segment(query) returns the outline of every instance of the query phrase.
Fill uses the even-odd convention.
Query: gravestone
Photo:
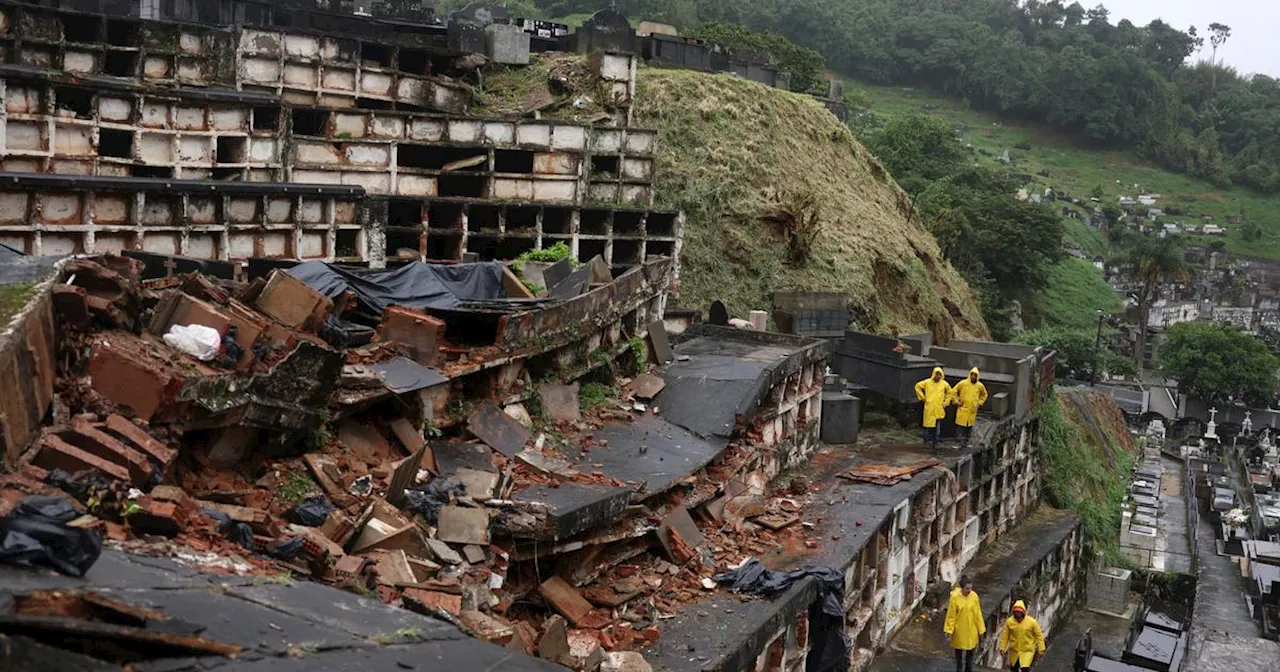
[[[592,15],[574,34],[576,51],[583,54],[589,54],[602,51],[611,52],[634,53],[636,37],[634,30],[625,16],[613,9],[603,9]]]

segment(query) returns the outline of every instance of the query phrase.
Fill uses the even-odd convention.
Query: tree
[[[1180,391],[1197,396],[1211,403],[1229,403],[1239,401],[1255,406],[1268,407],[1274,399],[1276,376],[1280,363],[1261,339],[1233,327],[1204,323],[1181,323],[1170,328],[1167,341],[1160,349],[1160,363],[1165,374],[1178,379]]]
[[[1184,259],[1182,245],[1176,236],[1159,237],[1134,236],[1129,240],[1117,261],[1139,285],[1136,295],[1139,310],[1137,336],[1134,355],[1140,371],[1146,342],[1146,331],[1151,303],[1158,299],[1160,283],[1167,280],[1186,280],[1190,273]]]
[[[1229,26],[1215,22],[1209,25],[1209,30],[1211,34],[1209,39],[1212,48],[1211,65],[1216,67],[1217,63],[1216,56],[1219,48],[1224,45],[1231,35],[1231,30]],[[1211,91],[1216,93],[1216,78],[1217,72],[1215,68],[1213,75],[1211,87]]]
[[[1247,242],[1257,242],[1261,240],[1263,236],[1263,231],[1261,225],[1255,221],[1251,221],[1243,225],[1241,232],[1241,238]]]
[[[938,118],[918,115],[895,118],[863,139],[865,145],[884,165],[903,189],[915,196],[935,181],[959,173],[968,159],[967,153],[957,140],[951,126]]]

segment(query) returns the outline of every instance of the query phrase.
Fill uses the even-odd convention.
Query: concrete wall
[[[39,431],[53,398],[53,387],[56,375],[55,350],[55,328],[52,311],[52,277],[39,285],[33,296],[9,324],[0,325],[0,392],[0,453],[4,460],[3,469],[13,468],[20,452]]]

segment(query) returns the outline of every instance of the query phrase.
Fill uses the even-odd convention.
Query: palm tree
[[[1164,281],[1184,281],[1189,278],[1190,270],[1184,259],[1182,245],[1176,236],[1159,237],[1138,235],[1130,237],[1125,243],[1117,262],[1140,286],[1135,295],[1139,310],[1138,326],[1134,357],[1140,373],[1142,371],[1146,340],[1146,332],[1151,304],[1159,297],[1160,284]]]

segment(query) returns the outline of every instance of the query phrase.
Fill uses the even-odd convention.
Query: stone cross
[[[1210,419],[1210,423],[1216,423],[1216,415],[1218,411],[1215,406],[1215,408],[1211,408],[1210,413],[1211,417]]]

